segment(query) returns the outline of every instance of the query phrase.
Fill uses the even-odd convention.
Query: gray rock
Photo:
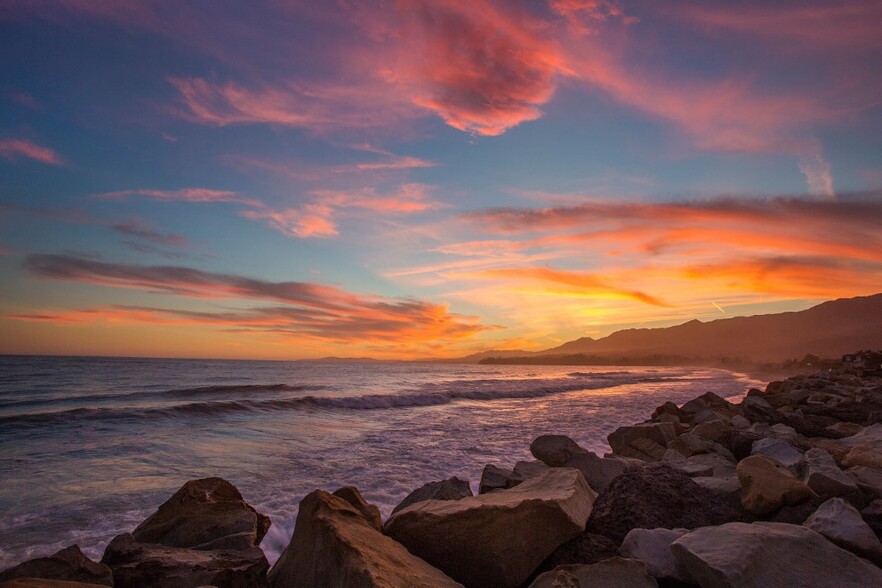
[[[841,498],[832,498],[824,503],[805,521],[804,526],[821,534],[831,541],[843,548],[877,563],[882,562],[882,544],[868,524],[863,519],[860,512]]]
[[[875,498],[882,498],[882,470],[877,469],[864,466],[855,466],[847,470],[847,473],[852,476],[861,491]]]
[[[456,580],[475,588],[491,587],[512,588],[521,585],[542,562],[562,544],[582,533],[597,495],[588,485],[578,470],[556,467],[513,488],[453,501],[427,501],[414,504],[391,517],[385,526],[385,533],[403,545],[412,553],[440,569]]]
[[[735,428],[740,430],[748,428],[750,425],[750,421],[741,415],[735,415],[731,420],[731,425]]]
[[[473,495],[468,481],[458,479],[457,477],[453,477],[446,480],[428,483],[415,490],[406,496],[393,510],[392,515],[412,504],[427,500],[456,500]]]
[[[753,443],[751,455],[763,455],[772,459],[783,465],[795,473],[803,460],[803,453],[795,448],[787,442],[776,438],[764,438]]]
[[[704,588],[765,588],[771,586],[796,586],[819,588],[864,588],[868,586],[882,586],[882,571],[874,565],[835,545],[816,532],[801,526],[782,523],[759,523],[749,524],[734,522],[715,527],[704,527],[686,534],[672,544],[671,549],[681,573]]]
[[[672,543],[688,532],[688,529],[671,529],[658,528],[654,529],[634,529],[630,531],[623,541],[619,551],[623,557],[635,559],[643,562],[651,575],[657,578],[673,578],[679,580],[685,580],[676,569],[676,561],[670,549]]]
[[[514,486],[521,481],[520,477],[516,476],[513,471],[488,464],[484,467],[479,485],[479,494],[484,494],[496,490],[509,488]]]
[[[649,573],[645,565],[635,560],[614,557],[591,565],[563,565],[541,575],[531,584],[529,588],[657,588],[657,582]]]
[[[725,477],[696,477],[691,479],[696,483],[717,495],[727,499],[740,494],[741,489],[741,485],[736,475]]]
[[[802,478],[806,485],[822,497],[828,497],[843,496],[858,490],[857,484],[852,476],[842,471],[837,465],[835,460],[829,452],[821,448],[812,448],[805,453]]]

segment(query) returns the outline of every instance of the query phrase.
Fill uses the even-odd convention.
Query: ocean
[[[619,426],[646,420],[654,407],[669,399],[680,404],[708,390],[735,399],[761,383],[741,374],[705,368],[649,367],[500,366],[419,363],[355,363],[0,356],[0,569],[75,543],[96,560],[114,535],[130,531],[187,480],[218,475],[236,484],[248,502],[272,519],[272,527],[261,545],[272,563],[290,539],[299,501],[312,490],[354,485],[387,516],[404,496],[424,483],[454,476],[469,480],[475,492],[485,463],[511,468],[517,460],[530,460],[529,443],[541,433],[565,434],[599,455],[609,450],[605,437]]]

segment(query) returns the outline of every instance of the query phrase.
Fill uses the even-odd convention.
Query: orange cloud
[[[64,161],[58,153],[52,149],[47,147],[38,145],[30,141],[22,139],[4,139],[0,141],[0,157],[13,162],[21,158],[31,159],[46,164],[60,166],[64,165]]]
[[[335,287],[301,282],[271,282],[227,274],[213,273],[180,266],[146,266],[115,264],[62,255],[30,255],[23,267],[36,277],[171,294],[191,298],[256,301],[282,303],[278,305],[212,312],[148,307],[117,306],[58,312],[45,311],[21,313],[5,317],[18,320],[48,322],[60,324],[97,321],[136,322],[176,325],[211,325],[239,332],[250,332],[295,338],[300,337],[329,342],[394,343],[399,346],[443,344],[471,337],[487,329],[476,317],[450,313],[446,306],[413,299],[398,299],[355,294]]]

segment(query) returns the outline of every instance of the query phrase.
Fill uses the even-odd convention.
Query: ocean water
[[[354,485],[387,516],[404,496],[423,483],[454,476],[470,480],[475,491],[485,463],[512,467],[516,461],[530,459],[529,444],[538,434],[565,434],[597,453],[609,451],[605,437],[619,426],[646,420],[654,407],[669,399],[681,403],[709,390],[734,399],[760,383],[745,376],[714,369],[650,367],[494,366],[415,363],[332,363],[0,356],[0,569],[75,543],[96,560],[113,536],[132,529],[189,479],[220,475],[236,485],[249,503],[272,519],[273,526],[261,545],[272,563],[290,539],[299,501],[312,490]]]

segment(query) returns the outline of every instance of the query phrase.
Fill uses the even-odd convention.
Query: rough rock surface
[[[473,495],[468,481],[461,480],[455,476],[446,480],[428,483],[408,494],[392,511],[392,515],[412,504],[427,500],[456,500]]]
[[[559,546],[582,533],[596,496],[579,471],[569,468],[551,468],[546,472],[513,488],[454,501],[428,501],[415,504],[399,512],[388,520],[385,527],[386,534],[400,542],[411,552],[439,568],[453,578],[471,587],[517,587]]]
[[[621,454],[621,451],[633,443],[636,439],[648,439],[663,447],[667,447],[668,443],[677,437],[677,431],[675,427],[672,423],[660,422],[654,422],[628,426],[620,427],[608,436],[608,441],[614,453]]]
[[[291,541],[269,573],[269,584],[276,588],[300,588],[327,586],[362,588],[392,588],[402,586],[423,587],[421,588],[461,586],[429,564],[408,552],[403,546],[378,531],[354,508],[347,501],[323,491],[317,490],[308,495],[301,501],[294,533]]]
[[[352,486],[348,486],[336,490],[332,495],[342,498],[362,514],[367,521],[378,530],[382,531],[382,520],[379,508],[367,502],[356,487]]]
[[[853,588],[882,585],[882,569],[835,545],[816,532],[801,526],[779,523],[760,523],[748,524],[735,522],[716,527],[705,527],[688,533],[673,543],[671,549],[681,573],[704,588],[791,586],[822,588]]]
[[[666,451],[666,447],[658,444],[657,442],[647,438],[637,438],[628,445],[620,450],[618,454],[627,458],[638,459],[645,462],[653,462],[661,460]]]
[[[581,472],[593,490],[601,492],[609,486],[610,482],[629,468],[641,463],[632,459],[617,457],[601,457],[581,447],[568,437],[561,435],[543,435],[534,440],[530,447],[531,453],[539,460],[551,467],[567,467],[577,469]]]
[[[597,587],[610,588],[657,588],[657,581],[649,574],[645,565],[638,561],[615,557],[590,565],[568,565],[560,566],[539,576],[530,586],[530,588],[593,588]]]
[[[630,531],[623,541],[620,550],[622,556],[642,561],[647,567],[651,575],[657,578],[673,578],[679,580],[685,580],[676,569],[676,561],[670,549],[672,543],[689,531],[685,529],[671,529],[657,528],[655,529],[634,529]]]
[[[737,468],[737,474],[742,487],[742,506],[751,513],[762,516],[773,513],[784,505],[791,505],[798,504],[816,496],[810,488],[794,477],[787,468],[770,458],[760,455],[754,455],[739,462]]]
[[[855,466],[847,470],[847,473],[853,477],[860,490],[871,497],[878,498],[882,498],[882,470],[877,469],[864,466]]]
[[[260,514],[243,499],[236,487],[221,478],[216,477],[189,481],[156,511],[136,528],[132,534],[135,541],[142,543],[153,543],[171,547],[180,547],[203,550],[218,549],[244,549],[259,545],[270,526],[270,518]]]
[[[108,566],[92,561],[83,554],[77,545],[72,545],[57,552],[51,556],[32,559],[0,572],[0,583],[17,578],[38,578],[50,580],[61,580],[113,586],[112,572]]]
[[[709,525],[716,525],[738,519],[739,513],[719,496],[695,483],[684,473],[661,463],[628,471],[616,479],[597,499],[586,529],[590,533],[604,534],[619,545],[630,530],[636,528],[694,528]]]
[[[492,491],[514,487],[521,482],[520,477],[515,475],[514,471],[489,464],[484,467],[479,484],[479,494],[487,493]]]
[[[798,450],[786,441],[780,439],[768,437],[757,441],[753,444],[751,455],[763,455],[772,459],[791,470],[794,473],[803,460],[803,453]]]
[[[530,445],[530,451],[532,455],[550,467],[558,467],[565,466],[570,459],[576,454],[587,451],[569,437],[562,435],[543,435],[536,438]]]
[[[806,485],[820,496],[829,497],[843,496],[858,490],[857,485],[852,476],[842,471],[837,465],[832,455],[826,450],[819,448],[811,448],[805,454],[802,478]]]
[[[541,571],[548,571],[560,565],[579,564],[592,564],[619,555],[618,545],[606,536],[585,532],[561,545],[537,568]]]
[[[841,547],[877,563],[882,562],[882,544],[868,524],[863,519],[860,512],[841,498],[833,498],[822,504],[805,522],[805,526],[821,534]]]
[[[114,586],[118,588],[140,588],[149,586],[159,588],[185,588],[212,585],[222,588],[262,587],[266,585],[266,573],[269,566],[262,550],[254,546],[245,549],[199,550],[136,542],[132,534],[123,534],[114,538],[105,550],[102,562],[113,570]]]

